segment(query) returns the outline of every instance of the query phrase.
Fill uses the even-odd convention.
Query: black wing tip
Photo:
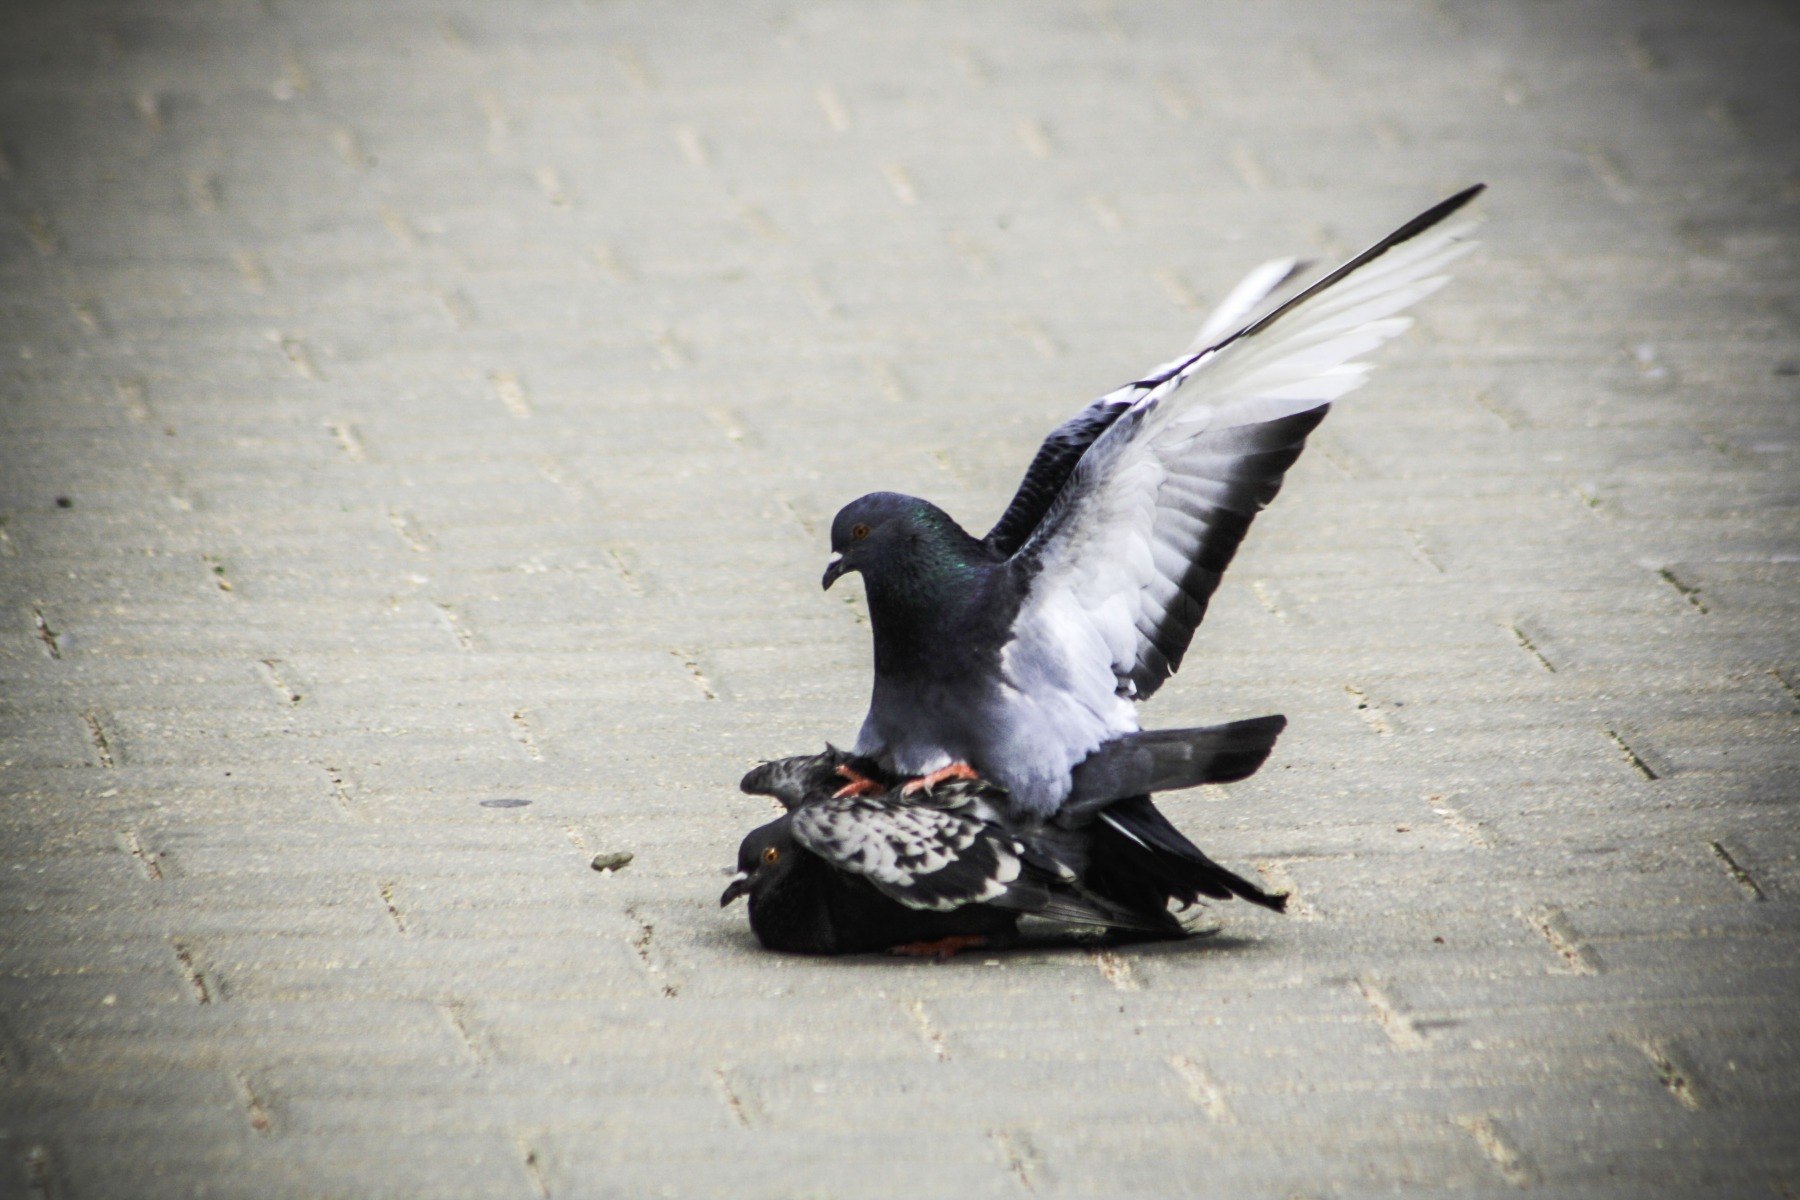
[[[1471,202],[1488,188],[1484,182],[1477,182],[1442,201],[1421,213],[1385,239],[1385,249],[1399,245],[1438,224]]]

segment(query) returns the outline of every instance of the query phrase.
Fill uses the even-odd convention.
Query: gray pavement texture
[[[1800,24],[1784,4],[1431,0],[955,4],[116,0],[0,9],[0,784],[0,1195],[35,1197],[892,1197],[1767,1196],[1800,1195],[1799,313]],[[1185,670],[1145,712],[1159,726],[1285,711],[1293,725],[1260,777],[1170,799],[1170,814],[1220,859],[1297,893],[1292,917],[1221,906],[1219,936],[1190,944],[969,955],[946,964],[771,956],[715,901],[738,837],[769,810],[733,787],[748,763],[853,733],[869,671],[860,599],[817,589],[830,513],[876,486],[929,494],[980,528],[1053,420],[1185,344],[1205,305],[1267,256],[1343,254],[1473,179],[1488,180],[1486,246],[1324,427],[1230,573]]]

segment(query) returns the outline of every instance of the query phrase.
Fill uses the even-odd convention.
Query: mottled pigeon
[[[1073,770],[1094,751],[1139,729],[1134,703],[1152,695],[1179,665],[1220,579],[1256,513],[1269,502],[1331,403],[1363,382],[1369,365],[1359,360],[1411,324],[1398,314],[1448,281],[1444,269],[1472,248],[1473,221],[1442,224],[1483,190],[1478,184],[1435,206],[1267,314],[1238,325],[1291,271],[1291,262],[1271,263],[1248,278],[1205,326],[1189,353],[1094,401],[1047,437],[998,523],[979,540],[928,501],[884,491],[845,505],[833,522],[825,587],[853,570],[864,577],[874,638],[873,696],[854,751],[889,771],[938,780],[979,775],[1002,785],[1020,815],[1045,819],[1070,797]],[[845,792],[873,794],[879,785],[853,778]]]
[[[807,953],[854,953],[885,949],[948,953],[964,946],[1012,940],[1023,915],[1066,926],[1108,929],[1142,936],[1179,937],[1188,932],[1168,906],[1238,896],[1280,911],[1286,897],[1271,894],[1209,859],[1162,817],[1145,794],[1105,801],[1080,792],[1086,809],[1071,803],[1052,825],[1019,824],[1003,789],[985,780],[952,778],[910,793],[875,764],[830,747],[822,754],[768,762],[744,776],[743,791],[777,797],[789,813],[745,836],[738,853],[738,873],[721,897],[722,905],[748,893],[752,931],[770,949]],[[1262,764],[1285,722],[1278,716],[1186,732],[1189,747],[1210,742],[1216,749],[1186,756],[1212,763],[1171,774],[1157,765],[1155,749],[1092,760],[1097,768],[1085,781],[1103,789],[1119,785],[1150,789],[1159,781],[1223,782],[1245,777]],[[844,765],[860,767],[884,789],[878,795],[835,795]]]

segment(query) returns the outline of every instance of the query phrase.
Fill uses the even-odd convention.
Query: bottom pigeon
[[[1049,823],[1022,829],[1009,821],[1005,789],[983,779],[951,779],[909,794],[906,779],[883,775],[872,762],[835,749],[766,763],[744,776],[742,790],[780,799],[788,813],[748,834],[739,848],[738,873],[720,898],[723,906],[747,894],[751,930],[768,949],[811,954],[861,953],[883,950],[945,956],[965,948],[1017,941],[1021,917],[1135,937],[1178,938],[1190,932],[1168,906],[1236,896],[1281,912],[1287,897],[1270,893],[1209,859],[1161,815],[1148,792],[1244,778],[1264,761],[1286,720],[1271,716],[1209,729],[1158,731],[1095,752],[1083,777],[1103,794],[1075,794]],[[847,768],[888,788],[878,795],[839,795]]]

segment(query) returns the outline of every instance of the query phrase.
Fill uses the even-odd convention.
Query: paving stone
[[[0,12],[0,1166],[0,1194],[41,1197],[1242,1196],[1793,1195],[1800,870],[1796,303],[1794,20],[1766,4],[1597,3],[1552,11],[1469,3],[772,4],[168,3],[87,0]],[[735,790],[748,765],[852,736],[868,687],[863,600],[815,588],[831,514],[873,487],[928,494],[975,526],[996,514],[1047,427],[1171,350],[1242,271],[1281,252],[1329,261],[1475,178],[1487,180],[1485,247],[1321,429],[1221,587],[1185,669],[1143,713],[1156,726],[1284,711],[1291,726],[1258,777],[1168,798],[1168,813],[1221,861],[1296,893],[1290,917],[1214,905],[1207,939],[1105,950],[1067,936],[945,963],[770,956],[716,899],[738,838],[773,809]],[[594,873],[593,854],[621,848],[630,867]]]

